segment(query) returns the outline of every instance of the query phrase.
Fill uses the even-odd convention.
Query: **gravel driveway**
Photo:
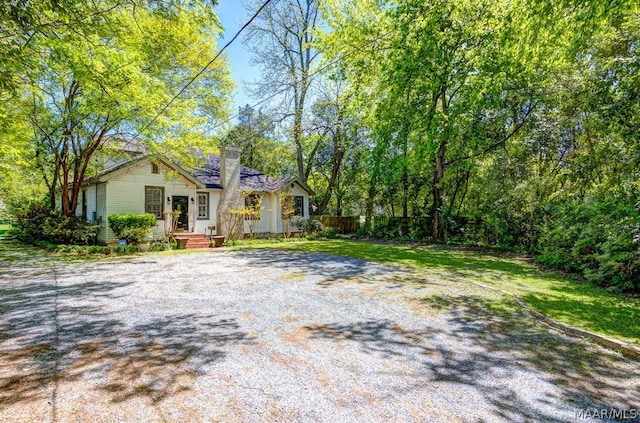
[[[503,302],[496,294],[446,274],[415,274],[403,269],[334,256],[266,250],[172,254],[78,264],[63,264],[36,256],[0,258],[0,421],[110,421],[374,422],[378,421],[465,422],[557,421],[562,422],[610,421],[598,414],[603,407],[632,418],[640,403],[640,375],[638,363],[583,341],[572,340],[545,328]]]

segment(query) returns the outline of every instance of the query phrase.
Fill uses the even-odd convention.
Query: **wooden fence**
[[[320,221],[325,228],[330,227],[335,229],[339,233],[354,233],[358,230],[360,223],[360,216],[337,216],[319,215],[310,217],[315,220]]]

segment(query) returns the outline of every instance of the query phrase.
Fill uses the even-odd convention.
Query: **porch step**
[[[174,232],[173,235],[176,238],[196,239],[205,238],[205,234],[201,233],[189,232]]]
[[[201,248],[209,248],[211,243],[209,239],[204,235],[206,234],[198,233],[181,232],[177,232],[173,234],[176,239],[187,239],[186,249]]]

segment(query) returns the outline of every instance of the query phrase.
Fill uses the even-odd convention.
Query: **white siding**
[[[95,218],[94,213],[96,210],[95,197],[96,199],[95,185],[91,185],[83,188],[80,191],[76,208],[75,213],[76,216],[82,216],[83,195],[85,196],[87,207],[87,212],[86,217],[87,221],[92,222]]]
[[[104,243],[107,243],[108,236],[107,223],[107,210],[106,205],[107,185],[105,182],[100,184],[94,185],[96,192],[96,210],[97,219],[101,225],[101,229],[99,235],[99,240]]]
[[[145,186],[156,186],[164,188],[163,199],[163,212],[171,211],[171,203],[167,202],[167,197],[178,196],[185,196],[195,199],[196,185],[180,175],[175,175],[173,179],[168,179],[166,173],[170,170],[159,163],[159,173],[153,174],[151,170],[152,166],[150,162],[143,162],[138,166],[112,178],[108,183],[108,201],[106,215],[136,213],[145,213]],[[190,218],[190,222],[195,222],[196,204],[188,200],[188,211]],[[155,235],[165,232],[165,224],[164,220],[159,219],[153,231]],[[113,233],[109,228],[108,233],[108,242],[116,240]]]
[[[309,206],[309,196],[307,192],[303,189],[296,182],[293,187],[289,189],[289,195],[294,196],[302,196],[303,198],[304,217],[308,219],[310,215]],[[277,230],[279,234],[283,234],[283,228],[282,219],[279,211],[278,210],[277,222],[278,222],[277,226]]]
[[[255,227],[254,231],[258,234],[263,234],[272,232],[271,223],[271,216],[273,212],[273,208],[274,206],[272,198],[272,194],[268,193],[262,193],[258,195],[260,195],[262,200],[260,218]],[[247,235],[249,232],[249,222],[245,220],[244,231]]]
[[[216,225],[216,211],[220,200],[221,190],[219,189],[204,189],[202,190],[198,189],[197,192],[205,192],[209,193],[209,219],[197,219],[195,226],[195,232],[199,233],[203,233],[209,236],[208,226]],[[197,208],[193,211],[197,213]],[[214,236],[216,233],[214,230]]]
[[[263,208],[261,213],[261,217],[257,227],[256,232],[260,234],[274,233],[282,235],[283,229],[280,200],[278,193],[266,193],[262,195],[262,204]],[[289,190],[290,196],[303,196],[304,217],[309,218],[309,198],[308,193],[297,184],[294,184],[294,187]],[[249,232],[248,224],[246,221],[244,227],[245,233]]]
[[[97,210],[97,188],[95,185],[86,188],[87,212],[87,219],[92,222],[96,221],[98,217]]]

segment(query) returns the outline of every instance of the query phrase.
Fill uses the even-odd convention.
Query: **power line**
[[[268,101],[289,90],[291,87],[286,87],[268,96],[249,106],[252,109]],[[222,121],[211,128],[206,130],[203,134],[207,134],[216,129],[236,118],[241,114],[237,113],[233,115]],[[336,59],[336,60],[316,70],[307,76],[312,77],[339,62],[340,60]]]
[[[139,132],[143,132],[147,129],[171,106],[175,100],[185,92],[188,87],[194,83],[196,79],[200,77],[220,56],[238,37],[256,18],[267,5],[273,1],[271,0],[266,0],[254,14],[236,33],[230,41],[226,43],[210,61],[197,73],[191,78],[187,84],[183,86],[181,90],[171,98],[171,100],[166,104],[163,107],[149,123]],[[133,138],[138,138],[138,135]]]
[[[346,54],[317,69],[308,75],[308,77],[312,77],[332,66],[359,52],[354,50],[351,52]],[[274,98],[290,89],[290,87],[286,87],[260,100],[254,104],[248,106],[252,109]],[[208,134],[218,128],[236,118],[240,115],[240,113],[236,113],[212,127],[203,132],[204,135]],[[370,45],[393,32],[393,30],[391,30],[365,43],[364,46]]]

